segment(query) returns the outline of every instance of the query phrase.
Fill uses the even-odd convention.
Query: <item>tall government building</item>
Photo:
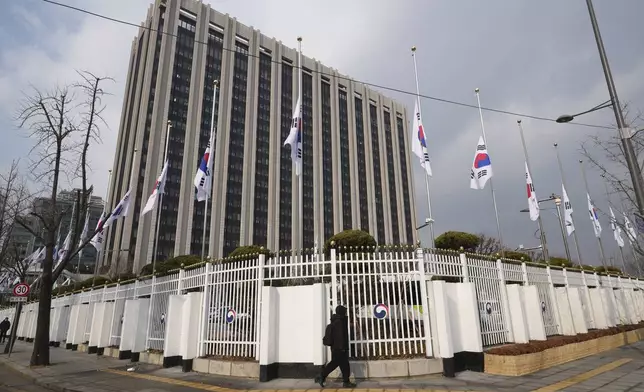
[[[207,218],[206,241],[209,254],[215,258],[224,257],[240,245],[262,245],[274,251],[291,249],[297,217],[292,214],[291,196],[297,185],[290,155],[290,147],[282,145],[290,130],[294,105],[298,95],[297,51],[195,0],[155,0],[132,43],[128,74],[108,202],[112,209],[130,187],[133,200],[128,216],[109,229],[102,263],[124,265],[127,259],[135,272],[151,261],[155,238],[156,212],[140,217],[140,211],[152,190],[163,163],[167,120],[172,124],[168,149],[169,167],[159,227],[157,260],[185,254],[201,254],[204,202],[196,202],[193,179],[209,138],[214,80],[221,81],[215,107],[216,137],[211,205]],[[303,247],[311,248],[344,229],[359,228],[371,232],[380,244],[416,243],[415,206],[411,175],[409,116],[403,105],[345,77],[314,59],[303,56]]]

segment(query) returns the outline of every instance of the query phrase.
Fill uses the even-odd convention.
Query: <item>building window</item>
[[[280,149],[280,175],[279,192],[280,198],[279,211],[279,250],[289,250],[293,246],[291,241],[292,233],[292,167],[290,147],[285,146]],[[293,94],[293,67],[282,62],[281,109],[281,128],[280,141],[285,141],[289,134],[292,121],[292,116],[295,104]]]
[[[367,147],[365,143],[364,120],[362,100],[358,97],[355,97],[354,101],[355,107],[355,117],[358,164],[358,176],[359,196],[360,218],[360,229],[368,232],[370,231],[369,222],[369,210],[370,202],[368,198],[367,186],[366,159],[366,155],[365,148]]]
[[[240,238],[242,186],[244,173],[243,167],[244,163],[244,148],[245,126],[248,61],[248,54],[247,47],[237,41],[234,59],[231,114],[228,152],[228,158],[225,217],[224,228],[224,242],[223,255],[226,256],[239,246]]]
[[[321,86],[321,105],[322,135],[322,144],[323,148],[322,159],[323,189],[322,193],[323,199],[323,228],[324,241],[328,240],[334,233],[333,194],[334,181],[333,176],[332,142],[331,125],[331,102],[330,85],[326,82],[322,81]]]
[[[261,52],[259,60],[259,81],[257,103],[257,128],[255,136],[256,155],[255,166],[254,211],[253,240],[253,244],[268,247],[267,240],[268,214],[268,199],[269,165],[270,127],[271,76],[272,66],[272,60],[270,55]]]
[[[396,188],[396,180],[394,166],[393,140],[392,136],[391,115],[387,110],[383,111],[383,116],[385,136],[385,141],[387,161],[387,168],[388,188],[390,204],[391,227],[392,233],[392,240],[393,244],[400,244],[400,238],[398,220],[398,214]]]
[[[351,166],[349,150],[348,110],[347,91],[341,88],[338,92],[339,108],[340,153],[341,161],[341,179],[342,201],[342,212],[343,230],[352,229],[352,218],[351,183],[350,179],[351,175]]]
[[[370,111],[370,126],[373,167],[374,198],[376,210],[376,226],[377,224],[376,236],[378,244],[385,245],[385,236],[384,215],[383,206],[382,183],[381,173],[380,150],[378,120],[378,115],[377,108],[375,104],[370,103],[369,107]]]
[[[401,167],[401,176],[403,204],[404,217],[404,221],[406,232],[406,243],[412,245],[414,242],[413,238],[414,229],[412,225],[412,220],[410,198],[409,189],[408,166],[406,150],[407,146],[405,142],[405,129],[403,119],[397,116],[396,121],[399,151],[399,159]]]

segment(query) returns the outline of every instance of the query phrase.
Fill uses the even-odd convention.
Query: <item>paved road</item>
[[[0,392],[52,392],[47,389],[34,384],[32,380],[22,375],[18,372],[5,365],[0,365]]]

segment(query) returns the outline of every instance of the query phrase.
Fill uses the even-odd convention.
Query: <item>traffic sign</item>
[[[24,283],[20,283],[15,286],[14,285],[13,292],[14,296],[21,297],[25,297],[29,294],[30,288],[28,284]]]
[[[15,297],[10,297],[10,302],[27,302],[27,297],[22,296],[18,297],[19,296],[13,296]]]

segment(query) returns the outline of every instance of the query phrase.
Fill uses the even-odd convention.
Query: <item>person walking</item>
[[[1,322],[0,323],[0,343],[4,343],[7,337],[7,333],[9,330],[11,326],[11,324],[8,317],[7,317]]]
[[[344,388],[355,388],[357,384],[350,382],[349,347],[348,322],[347,311],[346,307],[340,305],[335,308],[335,313],[331,318],[331,322],[326,328],[323,340],[323,344],[330,347],[332,353],[330,362],[323,367],[320,375],[314,381],[324,389],[326,379],[330,373],[339,367],[342,373]]]

